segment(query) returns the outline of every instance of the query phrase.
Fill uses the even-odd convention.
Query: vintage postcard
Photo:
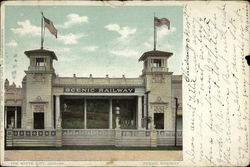
[[[127,2],[111,1],[54,1],[50,2],[34,1],[27,2],[19,1],[1,3],[1,165],[6,166],[170,166],[197,165],[201,166],[214,165],[246,166],[249,162],[249,69],[245,57],[249,52],[249,4],[243,1],[237,2],[193,2],[131,1]]]

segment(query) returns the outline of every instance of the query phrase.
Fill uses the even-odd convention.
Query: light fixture
[[[115,107],[116,115],[119,115],[120,113],[120,107]]]

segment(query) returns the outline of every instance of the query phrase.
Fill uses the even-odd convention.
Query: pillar
[[[60,96],[58,95],[56,95],[56,128],[57,128],[61,125],[60,118]]]
[[[112,120],[112,98],[110,98],[109,101],[109,129],[112,129],[112,123],[113,125]]]
[[[142,113],[142,96],[138,96],[138,104],[137,102],[138,108],[137,106],[138,110],[137,109],[138,113],[137,120],[138,118],[137,123],[137,128],[139,129],[143,128],[141,127]]]
[[[147,95],[144,95],[144,100],[143,104],[144,110],[143,108],[144,114],[144,128],[148,127],[147,126]]]
[[[4,107],[4,125],[6,129],[7,127],[7,107]]]
[[[84,98],[84,129],[87,129],[87,100],[88,99]]]
[[[54,102],[55,104],[54,96],[52,96],[52,106],[51,119],[51,128],[53,129],[54,128],[55,129],[56,128],[54,122],[54,115],[55,109]]]
[[[14,128],[17,128],[17,108],[15,108],[15,121]]]

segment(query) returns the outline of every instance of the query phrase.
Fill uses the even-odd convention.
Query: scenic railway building
[[[6,131],[5,136],[7,147],[26,146],[54,146],[59,147],[64,146],[79,145],[84,146],[90,145],[94,146],[101,145],[123,147],[147,147],[170,146],[182,146],[182,75],[173,75],[168,68],[168,60],[174,53],[155,50],[146,52],[139,58],[139,62],[143,62],[142,74],[137,78],[128,78],[124,75],[119,78],[111,78],[107,75],[102,78],[96,78],[91,75],[87,77],[79,77],[74,74],[72,77],[65,77],[56,75],[53,65],[53,61],[59,60],[53,51],[42,49],[24,51],[29,61],[29,66],[25,72],[21,87],[17,87],[14,82],[12,85],[6,78],[5,83],[5,93],[4,122]]]

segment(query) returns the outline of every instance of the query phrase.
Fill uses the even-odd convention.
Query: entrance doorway
[[[14,129],[15,125],[15,111],[7,111],[7,123],[8,127],[11,127],[11,125]]]
[[[164,113],[154,113],[154,120],[155,128],[158,129],[164,129]]]
[[[5,109],[6,110],[5,115],[6,113],[5,117],[6,121],[5,119],[5,127],[10,127],[12,126],[14,128],[21,128],[21,107],[19,106],[6,106]]]
[[[34,129],[44,129],[44,113],[34,113]]]

